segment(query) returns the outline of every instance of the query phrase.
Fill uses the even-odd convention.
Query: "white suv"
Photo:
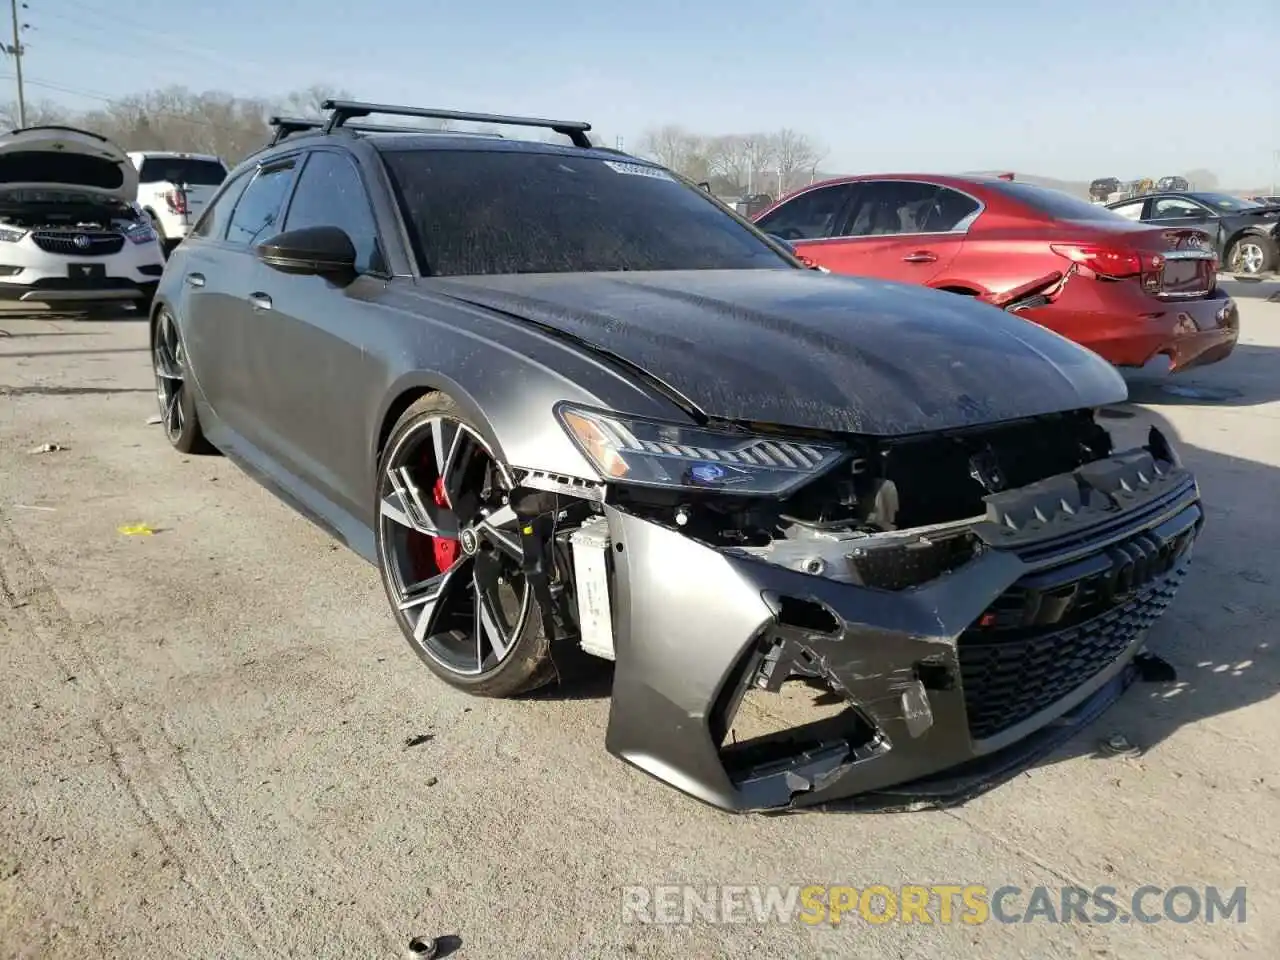
[[[42,126],[17,130],[0,136],[0,300],[48,303],[134,301],[140,310],[148,310],[165,263],[155,232],[134,200],[137,190],[136,171],[126,154],[112,142],[92,132],[64,126]]]
[[[224,162],[218,156],[170,152],[150,151],[127,154],[138,172],[137,201],[151,219],[166,252],[185,238],[208,202],[226,177],[228,171]]]

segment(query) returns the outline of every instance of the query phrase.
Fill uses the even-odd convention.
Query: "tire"
[[[557,677],[541,610],[522,571],[518,520],[504,501],[513,484],[509,468],[497,458],[483,436],[483,430],[448,397],[433,393],[414,402],[398,420],[380,458],[375,502],[377,559],[382,581],[396,621],[411,648],[436,675],[451,686],[480,697],[509,698],[545,685]]]
[[[1224,265],[1229,272],[1246,276],[1256,276],[1276,268],[1277,248],[1275,241],[1263,235],[1249,234],[1235,239],[1227,253]]]
[[[179,332],[171,314],[163,309],[152,326],[151,348],[157,395],[162,426],[171,445],[182,453],[209,455],[219,453],[204,436],[195,407],[193,395],[186,385],[186,362]]]

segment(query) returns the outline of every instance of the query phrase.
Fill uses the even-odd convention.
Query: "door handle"
[[[202,274],[196,273],[186,274],[185,280],[188,285],[194,287],[203,287],[205,284],[205,278]]]
[[[937,256],[933,253],[929,251],[917,251],[902,258],[903,262],[912,263],[923,263],[936,262]]]
[[[248,299],[255,310],[268,310],[272,309],[272,301],[270,297],[263,293],[254,293],[249,295]]]

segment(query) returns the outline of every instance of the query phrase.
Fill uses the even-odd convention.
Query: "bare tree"
[[[773,159],[774,149],[770,135],[762,133],[751,133],[742,136],[742,148],[746,156],[748,167],[748,191],[752,193],[764,192],[760,179],[761,175],[766,173]]]
[[[656,160],[663,165],[684,174],[688,166],[697,159],[700,139],[678,125],[665,125],[658,128],[647,130],[642,136],[640,142],[640,151]]]
[[[281,104],[281,108],[291,115],[307,118],[317,118],[323,116],[322,104],[328,100],[351,99],[351,94],[347,91],[322,84],[313,84],[308,88],[288,94]]]
[[[58,104],[45,100],[37,102],[27,101],[26,106],[26,118],[28,126],[65,123],[70,112]],[[19,125],[19,110],[16,102],[0,104],[0,128],[6,131],[16,129]]]
[[[779,193],[785,193],[797,188],[809,179],[811,172],[822,157],[822,152],[816,143],[806,135],[788,128],[782,128],[771,136],[773,159],[779,179]]]

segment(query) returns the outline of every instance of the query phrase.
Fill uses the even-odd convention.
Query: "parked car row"
[[[53,304],[95,305],[132,301],[140,311],[149,311],[167,251],[184,238],[210,196],[226,178],[226,166],[218,157],[168,152],[126,153],[106,138],[89,131],[53,125],[11,131],[0,138],[0,299]]]
[[[233,169],[165,267],[149,329],[164,433],[183,452],[220,452],[379,569],[390,609],[409,646],[442,681],[479,696],[512,696],[571,676],[584,655],[615,662],[606,748],[695,798],[732,810],[784,808],[888,789],[935,802],[963,793],[1055,743],[1049,729],[1102,709],[1131,681],[1145,632],[1177,593],[1203,520],[1197,484],[1158,429],[1140,447],[1118,451],[1095,412],[1127,396],[1122,377],[1096,353],[982,300],[1032,308],[1038,296],[1110,324],[1108,310],[1177,311],[1193,330],[1122,328],[1113,339],[1137,362],[1152,342],[1198,358],[1234,342],[1234,309],[1212,286],[1212,252],[1190,243],[1198,231],[1151,231],[1106,211],[1071,228],[1051,197],[1007,181],[866,177],[804,190],[761,218],[833,271],[816,271],[698,186],[649,161],[591,145],[587,123],[330,101],[327,124],[281,121],[274,142]],[[358,124],[371,114],[551,128],[571,141],[563,145]],[[824,693],[805,720],[770,732],[749,727],[743,704],[791,685]],[[860,244],[906,284],[842,276]],[[982,265],[964,296],[925,288],[967,263]]]
[[[1215,362],[1232,353],[1238,337],[1238,307],[1216,283],[1218,235],[1210,235],[1199,220],[1152,227],[1135,222],[1120,213],[1056,191],[1001,177],[895,175],[839,178],[803,188],[756,216],[758,228],[791,244],[800,256],[833,272],[915,284],[991,302],[1044,278],[1060,283],[1051,296],[1021,315],[1092,349],[1119,367],[1169,372]],[[1238,234],[1226,232],[1227,243],[1239,250]]]

